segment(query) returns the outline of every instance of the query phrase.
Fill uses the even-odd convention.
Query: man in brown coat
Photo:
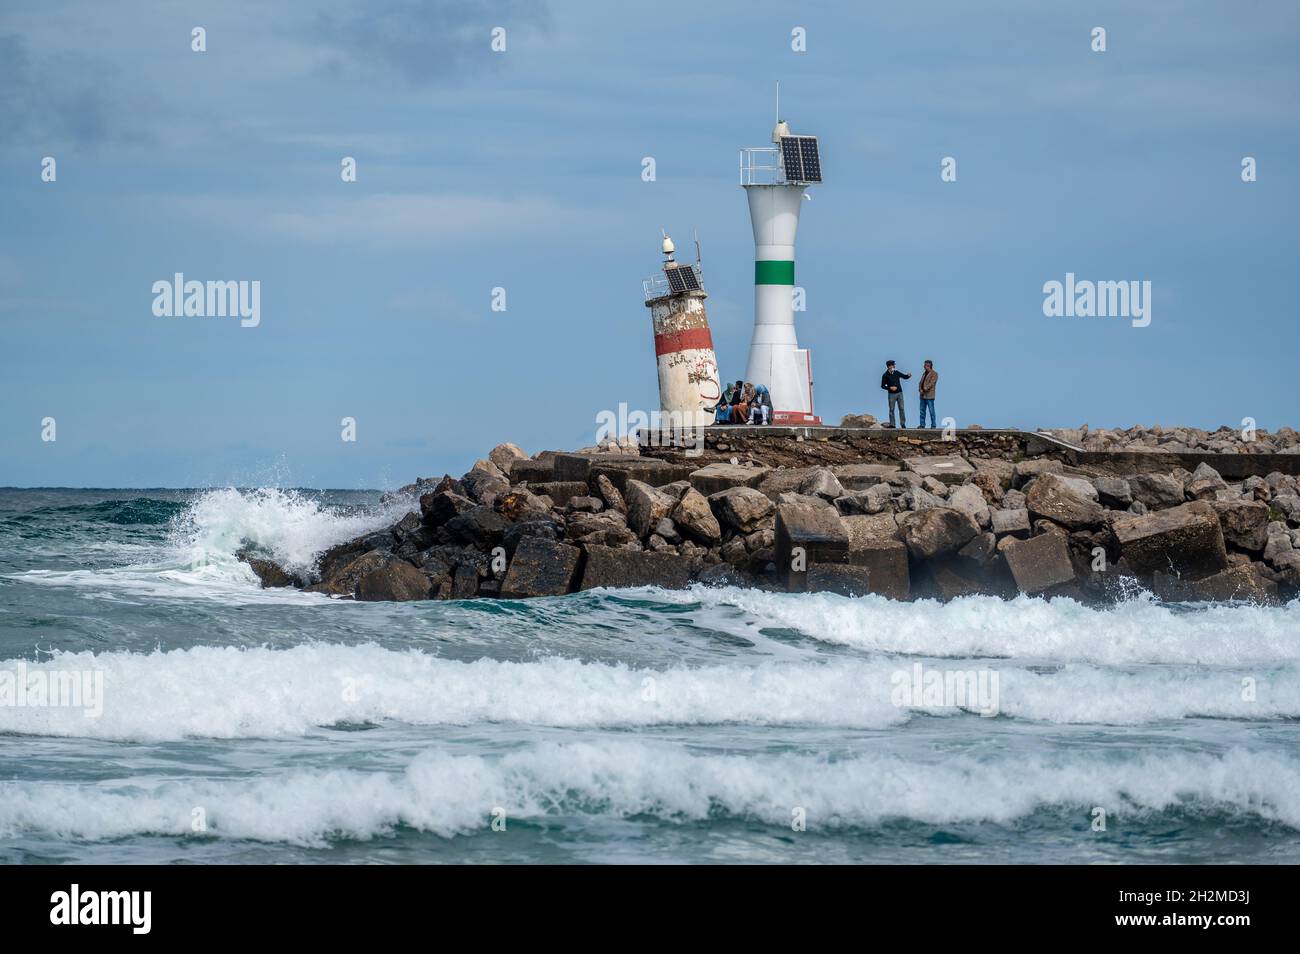
[[[937,427],[934,404],[938,375],[934,368],[931,360],[924,360],[924,370],[919,383],[920,409],[920,423],[916,426],[925,427],[926,413],[928,408],[931,428]]]

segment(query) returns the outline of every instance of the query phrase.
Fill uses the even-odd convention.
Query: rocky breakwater
[[[245,556],[265,586],[299,586],[307,591],[360,600],[417,600],[553,596],[596,587],[685,587],[691,582],[909,599],[1029,593],[1107,602],[1132,592],[1135,581],[1169,600],[1289,600],[1300,590],[1300,491],[1295,477],[1276,473],[1231,484],[1210,467],[1119,477],[1044,458],[1017,461],[947,456],[800,468],[716,461],[703,466],[640,456],[633,448],[529,455],[503,443],[460,478],[425,479],[398,492],[412,500],[412,510],[392,526],[333,547],[322,554],[310,579],[295,579],[262,553]]]

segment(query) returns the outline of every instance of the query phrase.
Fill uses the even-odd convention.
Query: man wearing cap
[[[887,391],[888,399],[889,422],[887,427],[895,427],[895,408],[897,407],[899,418],[899,426],[906,428],[905,407],[903,399],[901,382],[905,379],[910,379],[911,375],[896,370],[894,361],[889,359],[886,363],[886,369],[882,377],[881,388]]]

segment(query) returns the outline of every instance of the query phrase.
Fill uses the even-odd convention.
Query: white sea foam
[[[403,826],[447,836],[487,830],[495,809],[503,809],[507,823],[558,816],[653,817],[677,823],[729,817],[755,820],[788,830],[795,810],[804,809],[809,832],[870,828],[899,818],[934,824],[977,822],[1011,824],[1043,808],[1074,812],[1084,824],[1093,806],[1106,806],[1111,826],[1154,812],[1250,816],[1300,829],[1300,764],[1280,756],[1234,748],[1220,755],[1175,751],[1138,752],[1081,748],[1050,756],[1020,754],[981,758],[952,754],[939,761],[911,761],[874,753],[840,761],[796,753],[750,756],[693,753],[684,746],[657,742],[613,741],[590,743],[544,743],[496,757],[426,752],[414,758],[404,772],[298,771],[252,779],[149,779],[82,784],[18,781],[0,782],[0,837],[36,832],[72,839],[107,839],[149,833],[191,836],[194,807],[203,808],[209,837],[318,845],[337,838],[369,839]]]
[[[194,737],[225,738],[291,737],[343,722],[367,722],[418,725],[467,725],[494,722],[582,728],[712,724],[793,725],[883,728],[907,722],[916,712],[960,716],[962,709],[895,704],[896,673],[910,679],[911,659],[831,659],[655,669],[553,658],[527,662],[447,660],[414,651],[392,651],[376,646],[313,644],[286,649],[206,647],[155,653],[62,653],[29,668],[103,672],[103,713],[87,719],[79,709],[0,706],[0,731],[45,736],[157,741]],[[1048,723],[1146,724],[1197,716],[1265,721],[1300,717],[1300,669],[1290,664],[1257,671],[1144,667],[1121,670],[1074,664],[1053,672],[1038,672],[1003,661],[934,661],[927,668],[990,669],[999,677],[998,713],[1017,719]],[[1243,678],[1252,680],[1251,692],[1243,691]]]
[[[262,591],[256,575],[236,556],[243,547],[251,547],[293,572],[310,572],[320,554],[331,546],[392,524],[411,508],[411,499],[394,497],[381,506],[350,513],[336,511],[297,491],[273,489],[240,490],[231,488],[205,492],[173,520],[168,539],[152,560],[123,566],[63,571],[39,570],[14,575],[25,582],[96,590],[111,595],[161,598],[183,596],[245,602],[287,602],[316,601],[323,599],[288,589]]]
[[[987,596],[964,597],[943,604],[936,601],[897,602],[876,596],[848,598],[832,594],[785,594],[735,588],[677,591],[649,588],[644,591],[658,600],[678,604],[700,602],[705,607],[735,607],[750,616],[755,627],[787,627],[826,643],[879,652],[958,657],[999,657],[1122,664],[1145,663],[1205,664],[1229,666],[1300,660],[1300,599],[1281,607],[1245,605],[1215,605],[1193,610],[1174,610],[1146,596],[1108,607],[1090,607],[1065,598],[1018,597],[1009,601]]]

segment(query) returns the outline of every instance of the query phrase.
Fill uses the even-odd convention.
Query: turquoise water
[[[233,554],[248,542],[301,569],[327,546],[400,517],[411,501],[380,502],[379,494],[264,491],[31,491],[0,492],[0,673],[78,674],[103,686],[96,705],[0,705],[0,859],[9,862],[1296,862],[1300,856],[1300,607],[1165,607],[1144,594],[1104,611],[1061,600],[969,598],[945,605],[721,589],[600,591],[541,601],[360,604],[259,587]],[[954,700],[906,694],[919,663],[922,673],[996,675],[996,695]]]

